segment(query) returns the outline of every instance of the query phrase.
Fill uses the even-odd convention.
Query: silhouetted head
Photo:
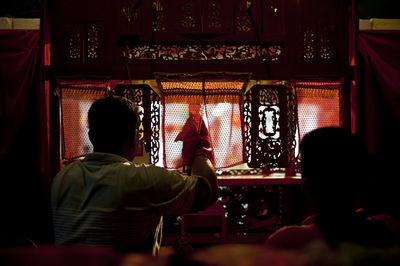
[[[300,145],[302,176],[302,184],[305,191],[315,202],[319,211],[328,211],[334,208],[346,209],[353,212],[355,207],[355,202],[359,194],[360,183],[364,175],[364,165],[366,158],[366,151],[360,138],[352,134],[348,129],[333,127],[326,127],[317,129],[305,135]]]
[[[89,137],[94,147],[94,152],[104,152],[117,154],[123,156],[129,160],[133,159],[136,152],[138,142],[137,133],[138,109],[132,101],[124,97],[116,96],[109,96],[98,100],[93,103],[89,110],[88,116],[89,124]]]

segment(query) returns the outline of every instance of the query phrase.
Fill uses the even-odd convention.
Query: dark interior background
[[[360,18],[362,19],[379,18],[400,18],[400,14],[399,10],[400,6],[400,1],[396,0],[358,0],[359,4]],[[41,0],[2,0],[0,3],[0,16],[17,17],[32,18],[36,18],[40,17],[40,12]]]

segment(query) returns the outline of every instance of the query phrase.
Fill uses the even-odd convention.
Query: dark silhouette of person
[[[89,137],[94,147],[94,152],[72,163],[59,172],[53,181],[51,197],[54,223],[55,239],[57,244],[73,244],[111,247],[123,252],[134,251],[153,251],[154,255],[160,247],[162,227],[162,215],[167,214],[181,214],[187,212],[203,210],[217,200],[218,196],[217,180],[214,168],[206,154],[201,151],[207,139],[199,135],[198,131],[189,132],[194,150],[185,160],[190,164],[192,175],[188,176],[151,165],[137,165],[132,162],[136,153],[138,142],[138,110],[131,101],[123,97],[111,96],[97,100],[91,107],[88,114],[89,124]],[[203,129],[202,134],[209,134]],[[195,140],[203,138],[201,142]]]
[[[306,218],[302,225],[294,225],[282,227],[270,236],[265,243],[266,246],[280,248],[303,248],[314,241],[324,241],[333,247],[344,242],[356,243],[362,245],[385,245],[391,243],[391,231],[382,220],[364,216],[362,212],[357,212],[357,205],[360,194],[361,185],[366,175],[367,152],[361,139],[346,129],[337,127],[327,127],[317,129],[305,135],[300,145],[301,158],[302,186],[304,192],[315,212],[312,216]]]

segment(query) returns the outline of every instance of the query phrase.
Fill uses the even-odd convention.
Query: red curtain
[[[360,55],[358,65],[359,80],[360,110],[359,123],[360,133],[365,137],[368,149],[370,153],[387,153],[393,151],[398,153],[400,149],[400,58],[400,31],[359,31],[358,47]]]
[[[0,34],[0,177],[2,183],[0,187],[0,206],[1,210],[0,229],[0,234],[24,235],[32,238],[36,241],[46,241],[51,234],[51,230],[49,226],[47,205],[46,201],[49,194],[47,190],[49,181],[47,169],[48,163],[48,149],[44,146],[48,145],[47,122],[45,113],[47,102],[45,98],[44,83],[41,79],[43,74],[40,70],[41,60],[41,52],[40,32],[36,30],[2,30]]]
[[[37,69],[39,57],[39,43],[40,35],[38,31],[0,31],[0,114],[1,127],[0,144],[0,160],[4,159],[11,144],[14,140],[17,132],[20,127],[25,110],[33,89],[34,78],[37,78]]]
[[[297,109],[299,132],[299,140],[301,141],[304,136],[311,131],[321,127],[336,126],[341,126],[341,106],[340,97],[342,85],[342,81],[318,82],[303,82],[299,81],[294,83],[294,86],[296,90],[297,102]]]
[[[93,148],[88,136],[88,126],[87,115],[90,107],[95,100],[105,97],[107,92],[108,82],[106,81],[96,81],[86,80],[82,81],[77,80],[73,81],[58,81],[58,86],[60,95],[62,135],[62,159],[70,160],[72,161],[77,158],[85,155],[93,150]]]

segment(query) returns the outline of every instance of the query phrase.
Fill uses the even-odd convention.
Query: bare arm
[[[204,156],[200,155],[195,157],[192,166],[191,170],[193,175],[198,175],[206,178],[210,185],[211,189],[211,195],[209,196],[207,187],[204,183],[199,180],[199,184],[196,189],[197,189],[196,194],[195,201],[193,204],[193,210],[199,209],[199,206],[204,206],[206,200],[208,200],[205,207],[207,207],[217,201],[219,192],[218,191],[217,177],[213,166],[210,160]]]

